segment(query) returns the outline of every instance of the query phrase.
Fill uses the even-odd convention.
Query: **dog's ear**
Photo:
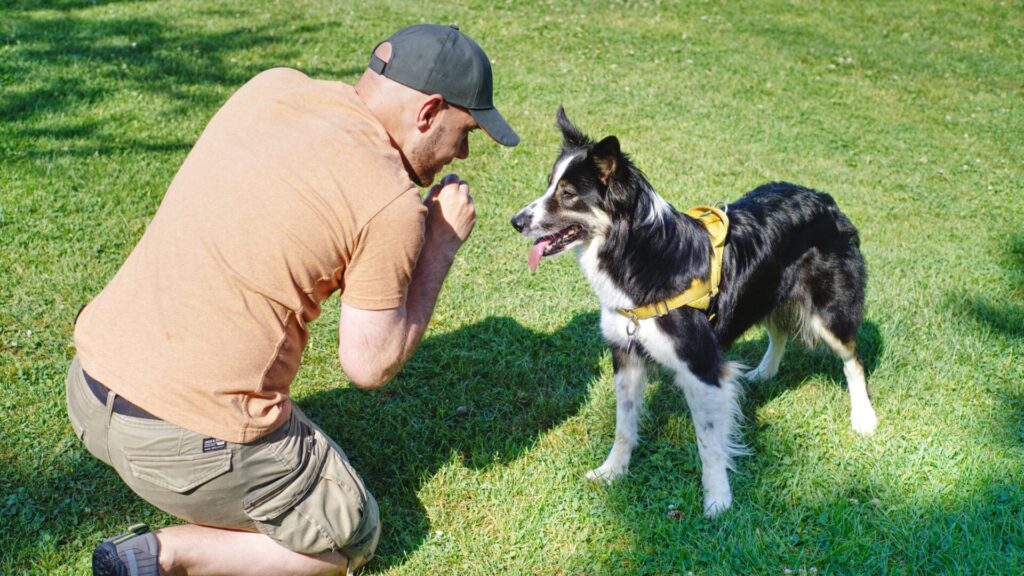
[[[597,168],[600,181],[604,186],[608,186],[611,179],[615,174],[621,164],[621,154],[619,142],[615,136],[608,136],[595,145],[593,149],[593,157]]]
[[[557,124],[563,134],[564,144],[567,147],[582,147],[591,144],[590,139],[575,126],[568,118],[560,104],[556,113],[556,118]]]

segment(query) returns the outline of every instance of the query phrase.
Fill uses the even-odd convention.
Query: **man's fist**
[[[428,209],[427,224],[427,242],[443,242],[456,250],[467,240],[476,222],[475,206],[469,192],[469,185],[454,174],[448,174],[441,181],[430,189],[424,201]]]

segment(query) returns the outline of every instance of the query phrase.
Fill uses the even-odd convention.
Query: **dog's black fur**
[[[636,376],[620,376],[623,368],[651,360],[675,370],[696,419],[713,429],[717,422],[727,429],[726,437],[704,438],[697,429],[705,467],[706,511],[710,516],[730,506],[727,480],[724,493],[717,478],[708,479],[707,466],[731,466],[733,417],[739,410],[733,387],[737,367],[723,358],[722,351],[755,324],[765,322],[773,342],[759,368],[747,374],[750,379],[770,377],[775,373],[787,335],[796,333],[809,342],[823,340],[843,359],[852,394],[863,387],[863,369],[855,354],[855,337],[862,320],[866,274],[857,231],[829,195],[793,184],[779,182],[762,185],[725,208],[730,222],[723,262],[720,291],[709,312],[684,307],[640,323],[636,338],[622,332],[628,322],[616,310],[660,302],[685,290],[694,278],[708,278],[712,251],[708,232],[697,220],[681,213],[658,196],[639,169],[621,151],[614,135],[595,143],[575,127],[559,107],[557,121],[565,140],[552,172],[547,192],[513,217],[513,226],[525,235],[539,238],[534,250],[548,257],[574,245],[584,272],[602,303],[602,330],[613,351],[619,402],[619,421],[616,445],[605,464],[591,475],[611,480],[625,471],[634,439],[629,437],[630,414],[623,414],[623,396],[636,403]],[[864,389],[863,398],[854,398],[854,427],[866,434],[874,430],[875,418]],[[697,380],[703,386],[728,389],[720,399],[695,388]],[[722,463],[705,458],[705,443],[711,452],[721,452]],[[617,455],[621,435],[627,447]]]

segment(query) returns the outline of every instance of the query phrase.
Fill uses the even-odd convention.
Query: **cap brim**
[[[494,140],[500,144],[511,147],[517,145],[521,138],[516,134],[496,108],[489,108],[487,109],[470,109],[469,111],[480,127],[484,131]]]

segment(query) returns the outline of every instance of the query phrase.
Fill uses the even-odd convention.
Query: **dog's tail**
[[[728,458],[727,467],[732,471],[736,472],[735,459],[751,455],[752,451],[742,441],[742,432],[745,422],[741,407],[743,391],[740,381],[741,376],[749,370],[749,366],[733,361],[723,362],[720,384],[729,399],[729,404],[732,409],[731,417],[733,424],[730,428],[725,447]]]

